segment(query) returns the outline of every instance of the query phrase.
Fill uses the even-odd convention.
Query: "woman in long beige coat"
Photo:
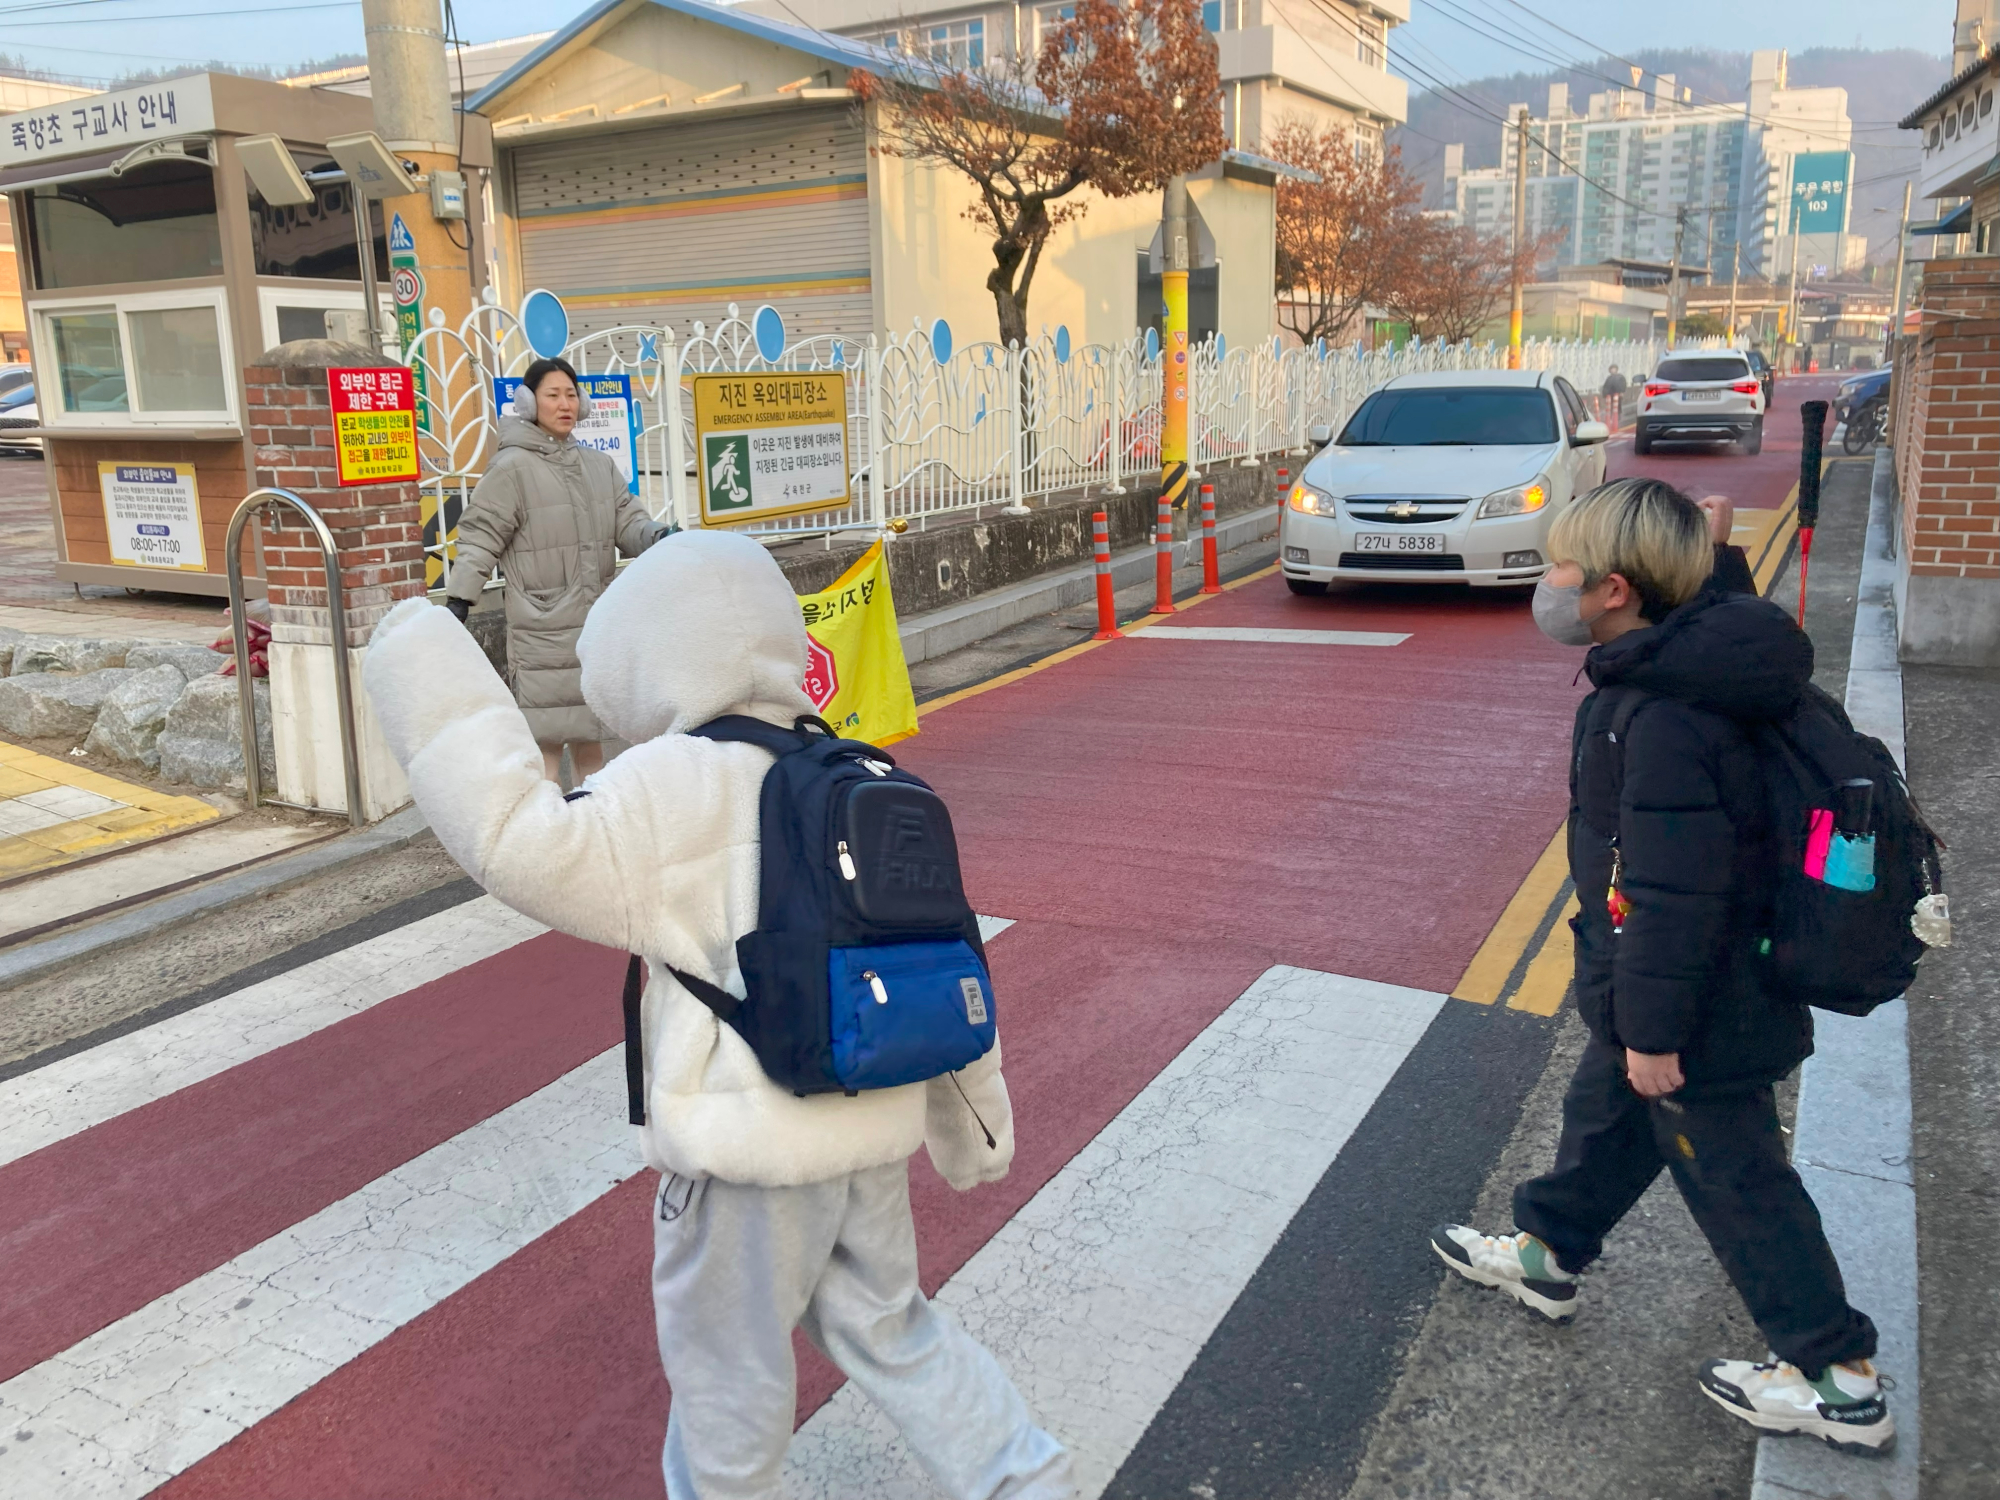
[[[571,434],[583,410],[575,370],[561,358],[534,362],[499,424],[499,450],[476,488],[459,524],[446,606],[463,621],[497,565],[504,574],[509,684],[543,753],[547,775],[557,780],[563,747],[569,744],[577,780],[602,766],[604,729],[583,701],[576,642],[590,608],[614,578],[617,554],[639,555],[670,528],[647,515],[610,456],[576,442]]]

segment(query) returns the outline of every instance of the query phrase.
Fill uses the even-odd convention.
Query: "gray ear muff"
[[[525,420],[534,421],[536,414],[536,393],[523,382],[515,386],[510,403],[512,414]]]
[[[578,408],[577,419],[579,423],[589,417],[593,408],[592,400],[580,384],[578,394]]]

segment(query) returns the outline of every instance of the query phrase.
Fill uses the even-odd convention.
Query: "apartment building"
[[[1340,126],[1352,132],[1363,150],[1379,151],[1383,130],[1407,117],[1407,85],[1387,71],[1390,29],[1409,20],[1411,0],[1203,0],[1203,21],[1217,39],[1226,131],[1234,149],[1256,153],[1287,117]],[[962,67],[980,67],[997,58],[1033,53],[1048,29],[1073,13],[1073,5],[1061,3],[939,4],[932,0],[747,0],[737,9],[779,21],[806,24],[831,33],[906,51],[921,50]]]
[[[1866,240],[1849,232],[1846,197],[1853,170],[1845,89],[1789,87],[1784,51],[1755,52],[1743,102],[1699,101],[1670,74],[1654,77],[1646,88],[1615,88],[1590,95],[1582,112],[1571,107],[1567,83],[1550,85],[1544,110],[1529,119],[1526,214],[1531,238],[1552,237],[1555,266],[1627,259],[1697,266],[1715,277],[1789,275],[1796,222],[1801,275],[1835,275],[1862,264]],[[1515,176],[1521,145],[1518,129],[1496,126],[1501,135],[1501,166],[1467,171],[1461,148],[1447,148],[1445,195],[1462,222],[1486,234],[1511,230]],[[1513,119],[1528,105],[1516,104],[1506,111]]]

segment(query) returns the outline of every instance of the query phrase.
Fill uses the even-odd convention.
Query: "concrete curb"
[[[1095,565],[1089,562],[1057,572],[1041,575],[958,604],[903,620],[899,626],[906,659],[913,663],[944,655],[1024,620],[1088,602],[1095,594]],[[1278,506],[1272,505],[1217,521],[1218,552],[1228,552],[1277,529]],[[1116,554],[1111,562],[1114,588],[1130,587],[1153,575],[1155,550],[1149,545]],[[1174,542],[1175,567],[1185,567],[1199,561],[1200,534],[1198,524],[1190,528],[1190,537]]]
[[[232,874],[116,912],[102,919],[0,953],[0,988],[20,983],[87,956],[153,934],[204,913],[258,896],[363,858],[405,846],[427,831],[427,823],[412,805],[374,824],[269,860]]]
[[[1802,1070],[1794,1147],[1794,1163],[1818,1205],[1853,1303],[1874,1318],[1879,1334],[1878,1364],[1897,1382],[1891,1401],[1898,1430],[1897,1450],[1887,1459],[1848,1457],[1814,1441],[1765,1438],[1759,1442],[1750,1500],[1918,1500],[1921,1447],[1919,1387],[1917,1226],[1911,1160],[1911,1106],[1906,1003],[1893,1003],[1862,1019],[1815,1013],[1816,1050]],[[1880,738],[1904,760],[1904,712],[1893,587],[1898,570],[1890,547],[1894,508],[1887,448],[1877,449],[1845,705],[1857,729]]]

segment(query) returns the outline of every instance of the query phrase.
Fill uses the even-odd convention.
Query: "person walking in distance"
[[[576,640],[582,699],[597,723],[632,747],[566,795],[541,774],[534,730],[467,631],[421,598],[399,604],[375,627],[363,676],[388,745],[409,774],[412,796],[445,847],[492,896],[552,928],[644,958],[628,981],[627,1084],[644,1160],[661,1176],[649,1208],[655,1248],[651,1282],[659,1350],[671,1394],[662,1462],[668,1500],[781,1500],[783,1463],[797,1413],[792,1334],[799,1327],[899,1428],[913,1456],[951,1500],[1064,1500],[1073,1494],[1068,1458],[990,1354],[920,1292],[909,1160],[920,1147],[951,1186],[966,1191],[1008,1173],[1015,1137],[998,1042],[948,1074],[802,1093],[773,1079],[762,1039],[780,1029],[768,979],[787,957],[828,972],[828,952],[767,921],[770,888],[794,911],[814,889],[768,834],[762,807],[777,753],[765,741],[812,742],[813,706],[802,688],[809,650],[799,603],[779,566],[755,539],[718,531],[669,536],[622,571],[596,603]],[[860,976],[875,985],[867,1019],[878,1039],[916,1006],[908,967]],[[964,1021],[989,1023],[988,992],[968,978]],[[862,760],[857,779],[884,788],[893,766]],[[878,864],[864,841],[855,848],[869,880]],[[723,1018],[748,1013],[747,1032]]]
[[[1765,779],[1751,738],[1756,724],[1786,719],[1812,677],[1812,644],[1777,604],[1737,590],[1748,577],[1737,556],[1726,584],[1711,578],[1729,520],[1726,504],[1703,509],[1660,480],[1626,479],[1599,487],[1556,520],[1548,540],[1556,564],[1536,588],[1534,618],[1553,640],[1590,649],[1584,665],[1594,690],[1578,708],[1572,750],[1568,854],[1577,897],[1575,996],[1589,1039],[1566,1095],[1554,1168],[1515,1189],[1513,1234],[1495,1236],[1458,1224],[1433,1231],[1432,1248],[1453,1271],[1559,1321],[1578,1311],[1586,1268],[1664,1166],[1773,1352],[1767,1361],[1710,1359],[1699,1372],[1700,1387],[1727,1412],[1767,1432],[1809,1434],[1853,1452],[1888,1453],[1896,1431],[1874,1365],[1876,1327],[1850,1304],[1815,1206],[1787,1156],[1772,1086],[1812,1052],[1811,1011],[1767,981],[1757,935],[1769,931],[1776,860]]]
[[[614,577],[618,553],[636,557],[672,528],[648,516],[610,456],[577,442],[572,433],[587,409],[574,368],[557,358],[534,361],[499,418],[499,448],[458,523],[446,606],[463,622],[497,566],[504,575],[509,681],[539,746],[547,778],[557,780],[564,746],[568,744],[577,781],[603,765],[603,729],[582,698],[576,643],[587,614]]]

